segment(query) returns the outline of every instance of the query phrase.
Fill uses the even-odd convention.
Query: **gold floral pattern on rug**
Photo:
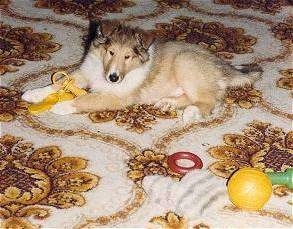
[[[279,210],[273,211],[275,210],[270,210],[263,209],[259,210],[250,212],[254,215],[258,215],[264,217],[264,216],[267,217],[273,218],[281,222],[289,223],[290,225],[293,223],[293,219],[291,214],[288,214],[288,215]],[[222,210],[234,212],[234,214],[245,211],[233,205],[226,205]]]
[[[210,229],[210,225],[209,227],[208,225],[203,223],[199,223],[199,224],[193,226],[193,229]]]
[[[27,110],[28,103],[22,100],[21,99],[21,93],[15,90],[7,88],[1,87],[0,88],[0,122],[7,122],[12,120],[18,115],[25,114]]]
[[[159,5],[166,8],[166,7],[170,7],[174,9],[179,9],[185,7],[189,5],[189,0],[155,0]]]
[[[254,167],[259,168],[266,172],[273,171],[283,171],[289,167],[293,167],[293,131],[286,133],[279,127],[272,127],[271,123],[267,123],[256,121],[249,123],[247,128],[243,130],[243,134],[225,134],[223,138],[225,145],[216,146],[209,149],[208,152],[213,158],[218,159],[208,167],[214,174],[221,177],[228,178],[233,172],[242,167]]]
[[[159,153],[156,153],[151,150],[145,150],[140,154],[129,160],[128,165],[129,169],[130,169],[127,173],[127,177],[134,181],[134,182],[138,182],[142,181],[145,176],[157,175],[168,176],[169,176],[177,180],[179,180],[182,176],[179,174],[175,173],[168,167],[167,162],[167,155]]]
[[[202,20],[189,17],[176,17],[169,23],[156,23],[156,29],[152,32],[162,39],[167,41],[170,40],[174,40],[183,41],[191,43],[196,43],[201,45],[213,52],[215,52],[222,56],[226,58],[233,58],[233,53],[237,54],[241,54],[253,52],[252,46],[256,43],[257,39],[250,35],[245,35],[244,29],[242,28],[227,27],[221,23],[217,22],[203,22]]]
[[[121,13],[124,8],[131,7],[136,5],[133,1],[127,0],[84,0],[86,1],[80,0],[70,0],[72,1],[64,0],[36,0],[35,7],[49,9],[53,9],[55,13],[62,14],[74,14],[78,16],[82,16],[83,18],[98,19],[102,16],[107,13]]]
[[[272,32],[273,32],[275,37],[280,40],[287,43],[292,44],[293,42],[293,17],[287,19],[283,22],[280,22],[273,26],[272,28]]]
[[[151,129],[151,125],[157,123],[157,118],[168,119],[173,119],[178,117],[176,111],[162,111],[152,105],[148,105],[144,104],[145,105],[134,105],[129,107],[122,110],[114,111],[107,111],[90,113],[89,117],[94,123],[98,123],[107,122],[115,120],[115,123],[119,126],[125,126],[127,130],[139,133],[143,133],[147,130]]]
[[[282,88],[288,90],[293,90],[293,69],[287,69],[285,70],[281,70],[279,73],[284,77],[279,78],[276,83],[277,85],[277,87]]]
[[[230,104],[234,103],[235,104],[236,104],[240,107],[245,109],[249,109],[256,105],[262,98],[262,93],[259,91],[249,86],[244,87],[230,88],[229,88],[226,93],[226,102]]]
[[[56,146],[51,146],[35,149],[32,143],[23,141],[22,138],[9,135],[5,135],[0,138],[0,217],[4,220],[0,226],[2,228],[11,228],[11,225],[17,225],[17,228],[31,228],[31,223],[25,218],[33,216],[37,219],[43,219],[49,217],[50,214],[49,209],[41,206],[52,206],[62,209],[80,206],[84,205],[86,201],[81,193],[88,191],[97,186],[100,178],[93,174],[83,171],[87,166],[87,160],[77,157],[62,157],[62,151]]]
[[[248,1],[238,0],[214,0],[214,3],[224,5],[230,5],[234,8],[239,9],[248,9],[250,8],[254,10],[259,10],[265,13],[275,14],[276,13],[280,11],[283,6],[289,5],[289,1],[283,0],[253,0]]]
[[[10,0],[0,0],[0,9],[4,9],[8,8],[8,7],[11,2]]]
[[[0,75],[1,75],[7,72],[14,72],[18,70],[15,66],[20,66],[24,64],[24,60],[34,61],[47,60],[51,59],[49,53],[55,52],[60,49],[61,45],[57,43],[52,42],[52,35],[47,33],[35,33],[32,28],[28,27],[23,27],[13,28],[0,22]]]
[[[274,185],[273,190],[274,195],[281,197],[288,196],[290,192],[291,194],[293,191],[293,190],[291,190],[287,187],[283,185]]]
[[[152,223],[160,225],[162,228],[167,229],[186,229],[188,228],[188,224],[187,219],[178,215],[174,212],[169,212],[162,216],[157,216],[152,218],[149,222]]]

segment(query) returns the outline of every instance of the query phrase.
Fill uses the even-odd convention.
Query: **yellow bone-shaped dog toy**
[[[29,105],[28,110],[31,114],[37,114],[45,111],[51,109],[53,105],[59,102],[73,99],[74,97],[81,96],[87,94],[87,92],[83,89],[77,87],[74,83],[74,79],[65,72],[64,71],[60,71],[53,74],[51,79],[52,79],[53,86],[54,85],[60,88],[58,91],[47,96],[42,102],[35,104],[33,104]],[[58,79],[58,75],[60,75],[61,73],[62,77]]]

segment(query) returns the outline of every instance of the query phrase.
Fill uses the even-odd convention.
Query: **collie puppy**
[[[260,68],[249,69],[245,67],[240,70],[226,63],[199,45],[173,41],[169,42],[160,42],[155,40],[153,36],[137,28],[133,28],[122,24],[103,21],[105,22],[91,22],[89,28],[89,34],[82,63],[79,69],[71,74],[75,79],[76,86],[89,89],[90,93],[72,100],[58,103],[50,110],[54,113],[64,115],[74,113],[122,109],[132,104],[153,104],[162,110],[177,109],[183,109],[183,120],[187,121],[208,117],[217,105],[221,104],[227,87],[235,87],[253,83],[261,74]],[[32,103],[40,102],[48,95],[58,90],[53,84],[46,87],[26,91],[21,98]]]

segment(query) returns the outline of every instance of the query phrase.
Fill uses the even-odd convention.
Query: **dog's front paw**
[[[38,93],[37,90],[30,90],[26,91],[22,96],[22,99],[28,102],[33,103],[37,103],[43,100],[44,96]]]
[[[155,104],[155,107],[163,111],[168,111],[175,110],[176,106],[175,108],[175,103],[173,99],[169,98],[164,98],[160,100]]]
[[[65,115],[69,114],[76,113],[77,110],[76,109],[73,105],[74,105],[74,102],[72,101],[62,101],[64,102],[60,102],[54,105],[50,110],[52,113],[60,115]]]
[[[199,109],[197,106],[189,105],[191,106],[188,106],[184,109],[182,117],[184,123],[190,123],[190,122],[203,119],[203,118]]]
[[[46,87],[44,88],[40,88],[26,91],[22,96],[22,99],[28,102],[33,103],[38,103],[42,101],[44,99],[50,94],[53,92],[55,92],[52,88]]]

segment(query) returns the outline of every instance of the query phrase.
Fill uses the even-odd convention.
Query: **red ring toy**
[[[192,153],[188,152],[178,152],[168,156],[167,163],[171,170],[175,172],[183,175],[192,170],[197,169],[201,169],[203,166],[203,164],[200,158],[196,155]],[[181,160],[179,159],[186,159],[191,161],[195,164],[193,166],[189,167],[185,167],[179,166],[176,162],[177,160]]]

